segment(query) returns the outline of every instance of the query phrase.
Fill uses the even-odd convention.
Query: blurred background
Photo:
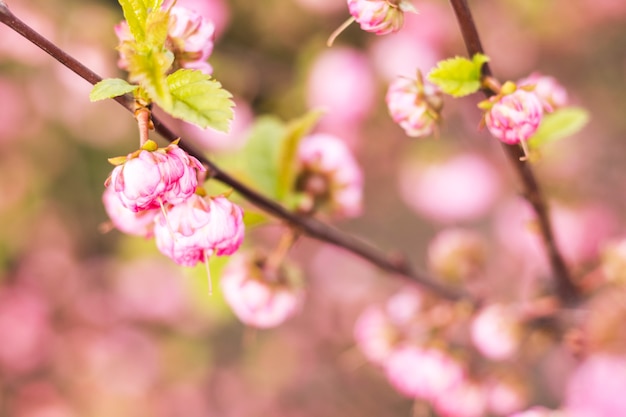
[[[102,205],[103,183],[111,169],[106,159],[137,149],[136,125],[130,115],[114,102],[89,103],[90,85],[4,26],[0,28],[0,417],[131,416],[279,416],[284,417],[409,415],[413,402],[392,390],[379,369],[367,364],[352,340],[354,320],[366,305],[382,300],[406,282],[385,274],[350,254],[303,237],[290,256],[305,274],[306,300],[299,314],[274,330],[254,330],[241,324],[226,305],[218,288],[208,296],[205,269],[181,268],[157,252],[153,241],[105,231],[107,218]],[[256,116],[271,114],[288,121],[318,107],[328,110],[314,130],[337,135],[349,145],[365,172],[364,215],[335,225],[384,249],[401,251],[424,270],[429,242],[441,229],[461,226],[478,232],[489,241],[488,293],[501,300],[533,293],[549,276],[542,253],[528,226],[529,212],[498,142],[479,128],[478,96],[444,101],[444,123],[438,138],[411,140],[388,116],[384,98],[388,83],[398,75],[413,76],[419,67],[425,74],[439,59],[466,53],[451,8],[445,0],[415,0],[419,14],[407,16],[402,31],[382,38],[352,26],[328,49],[326,39],[349,15],[343,0],[178,0],[178,4],[193,8],[215,21],[218,35],[211,62],[215,77],[236,97],[235,123],[229,135],[201,131],[171,120],[169,125],[217,159],[241,149]],[[493,72],[501,80],[515,80],[537,71],[554,76],[568,89],[571,103],[588,109],[592,120],[582,132],[544,148],[535,169],[550,202],[558,240],[576,275],[595,269],[604,242],[623,235],[626,183],[626,54],[626,3],[621,0],[485,0],[471,4]],[[11,11],[103,77],[124,77],[116,66],[114,25],[123,19],[120,7],[112,0],[6,0]],[[270,249],[278,243],[280,223],[248,228],[245,246]],[[549,381],[541,399],[549,404],[559,403],[562,380]],[[211,260],[214,282],[227,259]],[[568,368],[563,359],[551,371]]]

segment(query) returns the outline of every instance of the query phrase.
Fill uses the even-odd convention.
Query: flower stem
[[[356,17],[352,16],[349,18],[338,27],[330,36],[327,41],[327,46],[330,47],[332,46],[336,38],[351,24],[355,21],[355,18]]]
[[[555,280],[556,292],[564,305],[573,305],[579,300],[579,291],[574,285],[569,271],[562,255],[557,247],[545,199],[531,167],[525,156],[524,151],[520,146],[502,144],[511,164],[516,171],[521,180],[525,197],[532,206],[537,216],[545,248],[551,265]],[[458,21],[467,50],[470,56],[484,52],[478,32],[466,0],[449,0],[452,6]],[[482,67],[482,77],[493,77],[489,66],[486,62]],[[497,94],[489,88],[482,88],[486,98]]]

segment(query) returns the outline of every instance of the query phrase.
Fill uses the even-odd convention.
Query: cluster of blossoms
[[[211,255],[229,255],[235,252],[242,242],[244,233],[242,209],[223,196],[206,198],[196,193],[198,188],[197,173],[206,170],[200,162],[173,143],[164,148],[158,148],[155,142],[149,141],[141,148],[125,157],[111,159],[116,166],[105,183],[106,188],[103,198],[105,208],[114,225],[122,231],[135,235],[150,237],[154,236],[159,250],[178,264],[185,266],[192,266],[199,262],[204,262]]]
[[[355,326],[355,337],[359,347],[368,360],[382,367],[390,383],[400,392],[409,397],[426,402],[440,414],[451,417],[478,417],[489,413],[504,415],[518,411],[525,405],[526,395],[520,384],[500,378],[477,378],[471,375],[465,362],[457,355],[452,347],[447,347],[442,338],[451,324],[455,322],[455,314],[452,307],[440,303],[430,306],[424,297],[412,290],[404,290],[391,297],[384,306],[370,306],[361,314]],[[480,351],[501,359],[515,350],[517,339],[508,333],[509,321],[494,316],[500,309],[489,308],[478,316],[474,325],[473,340]]]
[[[344,142],[331,134],[319,133],[305,137],[300,143],[297,154],[298,168],[298,175],[296,181],[296,189],[300,194],[298,210],[304,213],[312,213],[323,207],[340,216],[347,217],[354,217],[360,215],[361,211],[363,180],[363,174],[351,152]]]
[[[213,50],[215,34],[215,25],[197,12],[178,6],[170,6],[168,32],[165,47],[173,54],[174,60],[173,72],[179,68],[197,69],[207,74],[212,74],[212,67],[207,61]],[[118,65],[121,69],[128,70],[129,64],[125,50],[126,43],[134,39],[127,22],[123,21],[115,26],[115,31],[120,43],[118,47],[119,55]]]
[[[443,104],[441,91],[435,86],[431,84],[424,83],[422,75],[418,71],[417,79],[412,79],[404,77],[399,77],[390,84],[386,96],[386,100],[389,112],[393,120],[403,128],[408,136],[415,137],[424,137],[429,136],[436,132],[438,121],[439,123],[441,109]]]
[[[509,144],[520,144],[524,146],[525,142],[535,134],[542,120],[544,113],[549,113],[567,104],[567,94],[564,88],[552,77],[542,75],[538,73],[533,73],[529,77],[519,80],[517,84],[512,82],[507,82],[503,85],[498,94],[483,102],[478,105],[485,111],[484,122],[491,134],[503,142]]]

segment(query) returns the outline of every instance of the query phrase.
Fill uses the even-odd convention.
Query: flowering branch
[[[537,216],[540,230],[556,282],[556,291],[562,302],[566,305],[570,305],[576,302],[578,298],[578,292],[572,281],[572,277],[556,244],[546,203],[541,190],[529,162],[525,159],[524,151],[519,146],[503,144],[503,148],[506,154],[522,182],[524,196],[532,206]],[[477,54],[484,54],[479,35],[466,0],[450,0],[459,24],[466,47],[470,56]],[[491,79],[492,74],[487,62],[482,67],[482,75],[484,79]],[[487,98],[495,95],[494,91],[485,86],[481,89]]]
[[[231,187],[251,203],[269,214],[281,219],[299,232],[319,240],[345,249],[386,271],[421,285],[446,299],[475,301],[465,292],[445,286],[426,274],[413,268],[402,256],[388,255],[364,241],[310,217],[302,216],[291,212],[279,204],[248,187],[230,175],[204,156],[201,152],[190,144],[181,142],[179,146],[206,166],[213,178]],[[9,10],[5,2],[0,0],[0,21],[27,39],[85,80],[94,85],[103,80],[101,77],[20,20]],[[180,138],[159,120],[154,115],[152,121],[156,131],[165,139],[172,142]],[[129,111],[134,113],[136,109],[133,100],[124,95],[113,98]]]

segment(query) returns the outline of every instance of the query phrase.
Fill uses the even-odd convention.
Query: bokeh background
[[[352,327],[360,310],[406,284],[401,278],[384,274],[347,252],[302,238],[290,256],[304,271],[307,298],[301,311],[284,325],[272,330],[253,330],[242,325],[225,304],[218,288],[208,296],[205,269],[180,268],[158,253],[153,242],[108,230],[101,197],[110,168],[106,158],[125,154],[137,147],[135,120],[115,102],[89,103],[89,85],[3,25],[0,29],[0,417],[133,416],[352,416],[409,415],[413,403],[393,390],[379,370],[368,364],[353,344]],[[201,131],[170,121],[180,134],[217,158],[241,149],[255,117],[271,113],[286,121],[319,107],[327,110],[315,130],[338,135],[353,149],[365,173],[364,214],[360,218],[335,222],[336,226],[384,249],[400,251],[426,270],[428,242],[441,230],[454,226],[476,230],[490,241],[489,294],[502,300],[533,293],[549,274],[528,223],[529,213],[498,142],[479,129],[478,96],[445,102],[444,123],[438,138],[411,140],[389,119],[384,101],[386,86],[397,75],[413,76],[418,67],[427,72],[438,60],[465,52],[451,7],[443,0],[414,1],[421,14],[407,17],[403,31],[383,38],[350,27],[329,50],[325,45],[328,35],[348,17],[345,0],[178,0],[215,20],[219,33],[211,60],[215,76],[237,99],[236,119],[231,135]],[[582,132],[544,148],[535,168],[550,202],[560,244],[576,275],[594,269],[605,241],[623,235],[626,203],[626,4],[621,0],[485,0],[471,4],[494,74],[502,80],[516,80],[536,70],[557,77],[568,90],[571,102],[590,111],[592,121]],[[123,18],[115,0],[7,0],[16,15],[104,77],[119,76],[113,26]],[[569,358],[560,355],[558,360],[540,362],[536,371],[545,384],[541,401],[558,405]],[[282,227],[277,221],[248,229],[245,246],[271,249],[277,243]],[[213,258],[211,266],[215,284],[225,260]],[[554,377],[542,379],[544,367]]]

